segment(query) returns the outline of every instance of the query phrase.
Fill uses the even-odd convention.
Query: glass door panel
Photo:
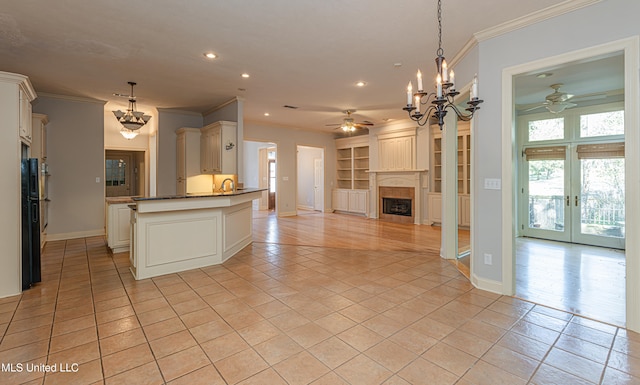
[[[618,248],[624,248],[625,230],[625,201],[624,158],[589,158],[579,160],[578,165],[580,174],[579,181],[579,186],[574,186],[575,193],[573,197],[575,229],[574,242],[589,244],[599,246]]]
[[[567,188],[566,161],[557,159],[531,159],[526,162],[527,178],[523,191],[526,195],[527,209],[526,218],[526,228],[522,229],[527,236],[563,241],[568,241],[570,237],[568,215],[566,208]]]

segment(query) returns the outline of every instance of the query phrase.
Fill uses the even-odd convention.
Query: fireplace
[[[385,214],[409,216],[409,218],[412,214],[412,199],[392,198],[382,198],[382,213]]]
[[[380,186],[378,194],[379,198],[379,219],[387,221],[401,223],[414,223],[415,203],[415,189],[412,187],[390,187]]]

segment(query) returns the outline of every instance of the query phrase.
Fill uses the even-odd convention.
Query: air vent
[[[293,109],[297,109],[300,107],[295,106],[287,105],[282,106],[285,108]]]

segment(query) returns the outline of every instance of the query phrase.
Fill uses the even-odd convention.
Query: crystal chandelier
[[[126,112],[119,110],[113,112],[119,122],[123,127],[120,132],[126,139],[130,140],[136,137],[139,133],[139,129],[149,121],[151,117],[150,115],[146,115],[142,112],[136,111],[136,99],[133,92],[133,87],[137,84],[134,82],[127,82],[131,87],[131,92],[129,96],[129,105]]]
[[[455,112],[459,120],[468,121],[472,119],[475,112],[479,109],[478,105],[484,101],[478,98],[477,83],[477,76],[474,76],[470,91],[467,112],[461,111],[454,103],[455,97],[460,94],[455,88],[454,75],[453,69],[449,73],[442,46],[442,23],[441,0],[438,0],[437,10],[438,22],[438,45],[437,56],[435,60],[437,69],[436,88],[436,92],[425,92],[423,89],[421,72],[418,69],[417,78],[417,92],[413,93],[413,85],[410,81],[407,88],[407,105],[402,109],[407,111],[410,118],[421,126],[427,124],[432,116],[437,121],[441,131],[444,125],[444,118],[449,108]],[[428,106],[423,114],[421,111],[421,106]]]

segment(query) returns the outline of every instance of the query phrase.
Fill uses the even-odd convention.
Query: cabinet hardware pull
[[[566,205],[569,206],[570,206],[570,196],[567,195],[566,198]]]
[[[575,205],[577,208],[578,204],[578,197],[576,194],[575,199]]]

